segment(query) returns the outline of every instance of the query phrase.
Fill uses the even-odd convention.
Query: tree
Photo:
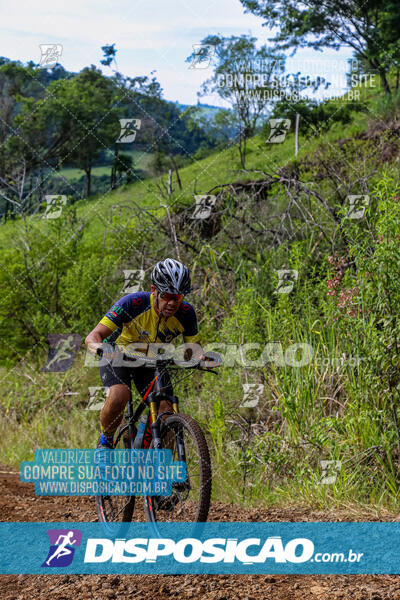
[[[114,74],[112,79],[116,94],[116,105],[118,106],[120,118],[132,118],[141,120],[140,135],[140,143],[150,143],[156,147],[156,154],[160,152],[154,138],[154,116],[157,111],[156,107],[163,103],[161,99],[163,90],[151,71],[151,78],[144,76],[128,77],[119,72],[116,58],[117,50],[114,43],[101,46],[104,58],[99,62],[110,68]],[[113,190],[117,185],[117,175],[126,172],[127,176],[127,182],[131,182],[133,178],[132,162],[127,155],[120,155],[121,143],[114,142],[114,154],[110,179],[110,186]],[[139,142],[135,140],[136,145]]]
[[[116,183],[121,183],[117,180],[119,175],[120,180],[121,180],[124,173],[126,174],[126,183],[132,183],[134,174],[133,164],[133,160],[132,156],[125,154],[119,154],[117,160],[113,163],[112,167],[115,171],[115,177]]]
[[[277,102],[271,115],[272,117],[289,119],[295,123],[296,115],[300,115],[299,126],[299,132],[305,135],[309,134],[318,135],[330,128],[334,122],[339,122],[346,124],[352,120],[352,112],[358,112],[365,111],[365,107],[361,102],[351,101],[338,104],[331,101],[321,102],[308,98],[302,98],[296,102],[289,100],[283,99]]]
[[[91,171],[94,162],[104,148],[108,148],[118,137],[119,129],[117,110],[113,103],[115,99],[115,93],[113,84],[111,80],[103,76],[101,72],[93,66],[86,68],[73,78],[53,82],[48,86],[46,97],[39,107],[40,115],[44,117],[51,132],[51,144],[56,153],[58,167],[64,164],[74,164],[85,171],[86,179],[86,197],[91,195]]]
[[[203,83],[200,95],[207,95],[211,92],[217,92],[219,96],[232,106],[233,121],[236,125],[239,153],[242,166],[245,169],[246,149],[246,143],[248,138],[254,135],[258,121],[280,87],[279,76],[283,72],[285,59],[284,55],[264,46],[256,48],[256,38],[247,36],[232,36],[228,38],[216,35],[210,35],[202,40],[201,44],[214,48],[216,65],[213,76]],[[192,60],[193,55],[186,60]]]
[[[228,122],[232,111],[225,109],[215,111],[215,106],[212,111],[208,111],[208,106],[199,104],[196,106],[188,106],[184,111],[181,118],[185,120],[187,130],[191,133],[193,139],[199,132],[207,138],[201,141],[200,146],[196,154],[196,158],[203,158],[209,155],[211,151],[217,147],[226,147],[226,144],[230,138],[234,137],[235,133],[235,126]]]
[[[22,153],[26,145],[17,124],[18,116],[25,102],[34,103],[37,98],[43,97],[44,93],[43,85],[37,80],[40,76],[40,71],[32,62],[25,67],[18,61],[11,61],[1,57],[0,62],[0,196],[4,201],[4,216],[6,220],[9,214],[13,217],[17,213],[25,209],[24,196],[25,185],[34,157],[33,146],[26,148],[28,153]],[[36,119],[34,114],[31,120]]]
[[[270,29],[279,27],[279,32],[272,40],[278,43],[279,49],[310,47],[319,50],[326,47],[338,50],[344,46],[350,46],[354,51],[356,57],[366,60],[369,67],[379,74],[383,88],[387,93],[391,92],[387,76],[392,60],[399,60],[400,44],[398,40],[398,33],[400,26],[400,4],[392,0],[324,0],[308,0],[300,4],[297,0],[240,0],[248,11],[265,19],[265,25]]]
[[[162,98],[163,89],[152,71],[149,76],[127,77],[118,71],[116,59],[117,50],[114,43],[101,47],[104,58],[100,62],[111,69],[113,73],[112,81],[115,86],[119,118],[130,118],[140,120],[140,128],[134,142],[135,146],[153,155],[151,162],[153,170],[159,172],[161,168],[172,168],[175,172],[179,186],[181,186],[178,168],[179,154],[194,160],[194,154],[201,145],[214,145],[200,123],[195,123],[179,106]],[[116,143],[114,147],[114,154],[113,167],[111,174],[111,188],[116,187],[116,178],[121,147],[121,143]],[[134,175],[133,171],[127,170],[127,179]],[[121,161],[121,171],[125,171],[125,162]]]

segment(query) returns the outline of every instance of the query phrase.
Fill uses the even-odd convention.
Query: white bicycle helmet
[[[160,293],[185,294],[190,293],[191,285],[190,273],[188,268],[180,262],[170,258],[166,258],[166,259],[157,263],[153,270],[151,278],[153,284]]]

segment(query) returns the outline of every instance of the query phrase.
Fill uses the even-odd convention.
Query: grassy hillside
[[[108,194],[80,201],[64,210],[60,219],[43,219],[42,215],[8,223],[0,228],[2,256],[0,314],[3,333],[7,331],[2,359],[0,412],[1,460],[15,466],[39,447],[92,447],[98,430],[98,412],[87,410],[90,386],[101,385],[96,367],[85,366],[85,351],[77,354],[72,368],[65,373],[41,372],[46,360],[46,336],[50,333],[79,333],[83,339],[117,297],[121,296],[124,269],[145,268],[147,288],[150,268],[161,256],[178,256],[173,233],[177,233],[179,256],[192,267],[194,288],[190,299],[197,308],[203,343],[224,344],[227,359],[218,379],[198,375],[178,387],[183,409],[199,420],[206,431],[212,448],[216,499],[226,495],[234,502],[284,503],[298,498],[313,504],[358,502],[396,506],[399,487],[400,438],[397,425],[400,347],[396,317],[400,298],[398,242],[400,220],[398,176],[399,172],[398,107],[395,100],[383,106],[379,89],[361,89],[361,100],[367,110],[355,113],[349,124],[332,122],[324,134],[300,136],[299,153],[295,161],[293,132],[280,144],[267,144],[263,134],[249,140],[246,172],[241,171],[237,147],[228,148],[180,170],[181,191],[174,176],[172,195],[165,191],[167,176],[133,183]],[[215,211],[207,222],[193,219],[194,195],[211,192],[216,195]],[[277,293],[277,269],[297,270],[298,276],[291,293]],[[349,217],[348,195],[368,195],[369,202],[361,219]],[[258,401],[253,407],[243,406],[243,385],[263,385]],[[261,353],[255,347],[243,358],[239,350],[243,343],[259,344],[264,360],[251,366]]]
[[[152,155],[149,153],[136,150],[131,150],[129,151],[124,151],[123,154],[132,156],[134,167],[143,171],[149,172],[149,165]],[[67,167],[59,170],[60,175],[70,180],[84,176],[84,171],[80,169],[71,167]],[[96,177],[97,176],[106,175],[110,176],[111,170],[111,162],[109,165],[95,166],[92,170],[92,176]]]

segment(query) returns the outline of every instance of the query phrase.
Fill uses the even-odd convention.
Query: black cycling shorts
[[[117,366],[107,363],[108,364],[99,366],[100,374],[103,386],[106,387],[111,387],[117,384],[126,384],[131,390],[131,383],[134,382],[136,388],[141,396],[143,397],[154,378],[155,370],[156,369],[142,366],[137,367]],[[163,386],[166,386],[166,395],[173,395],[173,387],[168,373],[166,370],[163,376]]]

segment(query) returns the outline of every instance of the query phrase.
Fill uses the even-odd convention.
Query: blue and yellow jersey
[[[177,311],[173,316],[166,318],[157,315],[153,305],[153,294],[149,292],[136,292],[124,296],[116,302],[101,320],[100,323],[110,328],[114,332],[105,341],[114,342],[122,346],[128,345],[134,342],[157,343],[168,343],[181,334],[185,343],[199,343],[196,313],[194,309],[188,302],[182,301]]]

